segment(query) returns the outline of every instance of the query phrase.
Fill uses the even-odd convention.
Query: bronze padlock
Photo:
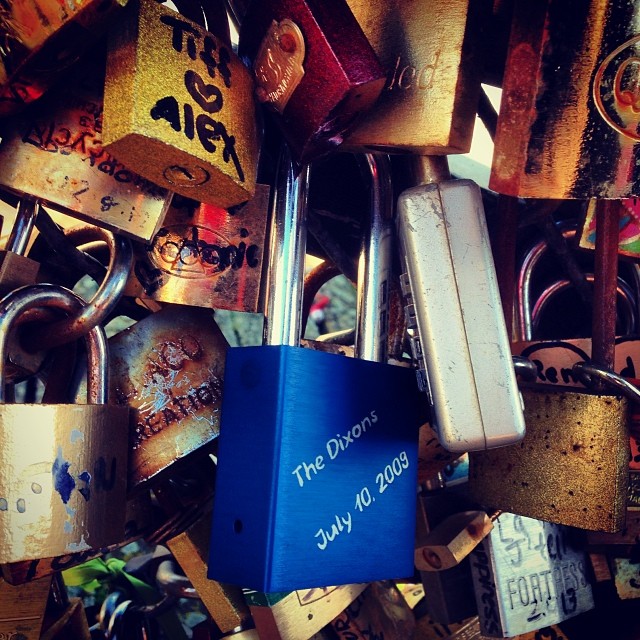
[[[43,622],[52,579],[51,577],[46,577],[25,585],[15,586],[11,585],[0,578],[0,638],[15,640],[19,638],[26,640],[38,640],[41,636],[41,629]]]
[[[253,79],[229,44],[192,21],[151,0],[140,0],[110,39],[105,91],[104,140],[105,148],[154,183],[188,197],[226,208],[251,199],[255,191],[258,155],[258,140],[253,93]]]
[[[258,313],[269,195],[268,185],[257,184],[254,198],[245,203],[226,210],[209,204],[199,204],[179,196],[175,197],[160,229],[149,245],[138,244],[135,248],[134,264],[126,289],[127,295],[155,301]]]
[[[2,404],[0,414],[0,434],[3,444],[1,453],[4,471],[0,479],[0,564],[64,554],[110,544],[122,538],[124,530],[124,505],[126,486],[128,408],[107,405],[108,357],[104,332],[96,326],[86,338],[89,361],[88,404],[82,406],[63,404]],[[61,287],[42,284],[23,288],[5,296],[0,303],[0,355],[6,352],[7,334],[16,317],[30,308],[52,305],[72,313],[82,307],[81,299]],[[0,357],[0,403],[5,401],[4,374],[4,357]]]

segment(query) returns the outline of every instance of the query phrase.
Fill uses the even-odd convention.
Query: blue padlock
[[[390,257],[392,203],[387,157],[366,156],[372,179],[372,223],[361,254],[358,293],[357,359],[299,348],[303,265],[305,249],[304,223],[308,169],[297,176],[286,153],[280,159],[274,204],[267,300],[265,304],[265,344],[271,346],[230,348],[227,355],[208,577],[269,593],[412,576],[417,484],[417,453],[421,398],[412,369],[388,365],[386,361],[387,291]]]

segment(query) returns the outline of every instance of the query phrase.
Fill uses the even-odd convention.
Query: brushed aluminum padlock
[[[133,10],[111,37],[105,86],[104,147],[152,182],[185,196],[225,208],[241,203],[254,197],[258,156],[258,137],[253,92],[253,78],[227,42],[194,22],[151,0],[139,0]]]
[[[255,196],[248,202],[226,210],[209,204],[198,204],[180,197],[174,199],[161,228],[148,245],[138,244],[135,248],[134,264],[126,290],[127,295],[155,301],[258,313],[269,195],[269,186],[257,183]]]
[[[0,17],[0,36],[2,40],[2,50],[0,54],[0,116],[5,116],[18,112],[42,95],[51,86],[62,79],[69,68],[121,14],[122,8],[127,4],[127,0],[73,0],[63,3],[51,0],[14,0],[4,3]]]
[[[170,201],[169,192],[132,171],[117,158],[103,148],[102,133],[103,99],[101,87],[94,86],[101,73],[95,65],[87,63],[71,75],[69,85],[53,91],[27,111],[16,116],[0,120],[0,186],[22,197],[26,195],[55,210],[134,238],[149,241],[159,228]]]
[[[110,544],[120,539],[124,531],[124,509],[126,479],[128,408],[107,405],[108,357],[104,332],[96,327],[86,337],[89,362],[88,405],[2,404],[0,424],[4,473],[0,481],[0,563],[59,555]],[[63,288],[44,284],[21,288],[3,298],[0,307],[0,353],[5,353],[8,331],[17,316],[28,309],[39,306],[52,306],[75,312],[82,304],[79,298]],[[4,358],[0,358],[0,400],[4,401]]]
[[[251,61],[256,78],[258,100],[267,105],[287,141],[296,160],[303,164],[331,151],[341,144],[345,135],[374,103],[383,89],[385,72],[361,28],[344,0],[272,0],[268,2],[251,2],[244,17],[240,33],[239,54]]]
[[[593,608],[594,602],[588,570],[588,560],[570,528],[509,513],[502,513],[497,519],[493,530],[471,553],[472,574],[482,633],[491,637],[512,637],[563,621]]]
[[[184,457],[194,453],[206,454],[206,447],[218,436],[224,365],[227,342],[214,320],[212,310],[176,305],[168,305],[109,339],[110,363],[110,391],[115,403],[131,409],[128,440],[130,448],[129,455],[128,488],[132,491],[151,481],[155,482],[176,463],[185,462]]]
[[[432,404],[432,425],[445,449],[460,453],[497,447],[520,441],[525,436],[521,402],[511,359],[509,340],[502,310],[480,192],[476,184],[467,180],[450,180],[445,157],[423,158],[416,160],[423,185],[406,190],[399,196],[396,222],[400,245],[400,256],[404,272],[401,278],[406,304],[408,326],[413,329],[412,350],[418,367],[419,379]]]
[[[583,1],[569,4],[554,0],[516,3],[506,64],[490,182],[491,189],[508,195],[535,198],[621,198],[638,195],[640,172],[637,161],[639,151],[638,86],[639,73],[637,61],[639,36],[635,19],[638,9],[637,2],[625,0],[607,0]]]
[[[359,293],[359,358],[352,359],[293,346],[299,343],[303,259],[306,170],[296,179],[292,163],[285,155],[281,160],[275,202],[267,284],[266,346],[229,349],[225,368],[226,389],[223,404],[208,576],[268,592],[403,576],[412,573],[417,447],[420,399],[412,370],[382,363],[386,355],[387,271],[390,265],[385,243],[390,239],[390,193],[384,159],[367,158],[372,177],[372,218]],[[261,407],[259,417],[247,411],[248,406]],[[394,409],[385,401],[393,397]]]
[[[428,3],[396,1],[376,4],[365,0],[347,0],[348,4],[373,47],[386,72],[386,83],[380,97],[346,137],[343,148],[417,153],[421,155],[463,153],[469,152],[480,90],[480,47],[483,28],[490,12],[490,2],[483,0],[468,0],[461,2],[432,2]]]

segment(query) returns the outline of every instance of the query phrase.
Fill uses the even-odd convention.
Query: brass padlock
[[[52,580],[50,576],[25,585],[15,586],[11,585],[0,578],[0,638],[33,640],[39,639]]]
[[[127,295],[163,302],[258,313],[269,195],[268,185],[258,184],[253,198],[246,203],[226,210],[209,204],[198,204],[178,196],[174,199],[161,228],[149,244],[135,246],[134,264],[126,290]]]
[[[461,153],[469,151],[480,90],[480,55],[479,47],[483,24],[488,16],[491,3],[485,0],[469,0],[453,3],[442,1],[428,3],[395,1],[380,3],[363,0],[346,0],[381,62],[387,75],[385,86],[378,100],[348,135],[342,147],[374,150],[418,153],[423,155]]]
[[[0,479],[0,563],[52,556],[110,544],[122,538],[124,527],[124,508],[126,477],[128,408],[107,405],[108,359],[104,331],[95,327],[86,337],[89,362],[88,405],[3,404],[0,409],[0,431],[4,472]],[[23,288],[4,297],[0,304],[0,355],[6,351],[7,333],[16,317],[29,308],[52,305],[72,313],[83,305],[79,298],[63,288],[44,284]],[[0,357],[0,401],[4,402],[4,358]]]
[[[197,592],[203,604],[220,630],[225,633],[249,622],[251,618],[248,607],[243,598],[241,589],[235,586],[207,579],[207,569],[208,547],[210,535],[210,513],[206,512],[203,517],[185,531],[167,541],[166,545],[172,553]]]
[[[118,17],[127,0],[73,0],[63,3],[52,0],[14,0],[3,4],[0,16],[0,36],[2,40],[2,49],[0,53],[0,117],[17,112],[42,95],[47,89],[64,76],[65,72],[78,58]]]
[[[263,593],[245,589],[244,592],[252,617],[261,640],[307,640],[333,620],[364,591],[368,584],[349,584],[338,586],[332,586],[279,593]]]
[[[105,88],[104,147],[153,182],[185,196],[226,208],[251,199],[255,191],[258,154],[258,141],[253,92],[253,79],[229,44],[200,26],[151,0],[140,0],[111,37]]]
[[[169,204],[170,193],[132,171],[102,146],[102,118],[103,112],[102,89],[95,86],[95,77],[101,75],[94,65],[87,65],[72,75],[69,86],[53,91],[24,113],[0,121],[0,186],[21,196],[27,195],[58,211],[133,237],[149,241],[157,231]]]

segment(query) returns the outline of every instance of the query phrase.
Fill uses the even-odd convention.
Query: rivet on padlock
[[[476,184],[468,180],[450,180],[446,158],[423,157],[416,160],[422,185],[404,191],[398,199],[397,220],[401,259],[405,272],[401,278],[407,302],[408,326],[417,331],[411,343],[423,385],[432,405],[433,425],[444,449],[461,453],[501,446],[521,440],[525,433],[521,402],[511,359],[509,340],[504,320],[480,192]]]
[[[112,33],[105,86],[104,147],[151,181],[182,195],[225,208],[250,200],[255,190],[258,154],[258,140],[253,91],[253,79],[228,43],[200,26],[151,0],[141,0],[132,7],[132,12],[119,28]],[[162,75],[163,83],[155,82]]]
[[[121,507],[125,499],[126,479],[128,408],[107,405],[108,359],[104,331],[96,327],[86,337],[89,362],[88,405],[19,405],[3,404],[0,413],[0,427],[4,473],[0,480],[0,563],[59,555],[92,547],[100,547],[121,539],[124,531],[124,511]],[[0,303],[0,355],[6,351],[7,333],[16,317],[29,308],[49,305],[75,312],[82,304],[79,298],[67,290],[50,284],[22,288],[6,296]],[[4,358],[0,356],[0,403],[5,401]]]
[[[220,446],[210,550],[209,577],[243,585],[265,592],[412,575],[415,513],[415,487],[420,398],[411,369],[384,364],[378,360],[386,350],[386,288],[389,257],[383,246],[390,238],[391,201],[384,157],[367,159],[372,178],[371,247],[360,262],[365,267],[360,323],[367,323],[358,338],[359,355],[375,362],[296,348],[300,335],[300,293],[304,248],[303,232],[305,173],[295,180],[292,162],[282,157],[272,230],[270,300],[265,313],[268,346],[229,349],[225,372],[227,388],[223,401]],[[247,406],[262,406],[260,417],[247,412]],[[292,268],[287,274],[281,271],[286,263]],[[255,503],[266,505],[256,512]]]

